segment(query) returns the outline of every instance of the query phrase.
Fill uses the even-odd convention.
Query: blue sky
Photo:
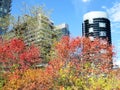
[[[45,6],[45,8],[52,11],[51,15],[51,19],[53,20],[55,25],[57,25],[63,23],[67,23],[69,25],[69,29],[72,37],[81,36],[82,31],[82,27],[81,27],[83,15],[87,12],[92,11],[106,11],[108,14],[111,21],[111,25],[112,39],[113,46],[115,46],[115,50],[117,53],[117,63],[119,63],[120,64],[120,31],[120,0],[13,0],[12,4],[12,8],[11,14],[17,16],[23,13],[24,5],[25,3],[28,6],[42,5],[43,3]]]

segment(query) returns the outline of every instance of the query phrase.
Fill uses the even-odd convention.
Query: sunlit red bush
[[[24,42],[20,39],[13,39],[9,41],[1,41],[0,44],[0,58],[1,68],[5,70],[11,70],[16,68],[19,69],[27,69],[27,68],[37,64],[37,63],[41,63],[39,62],[41,61],[39,57],[40,57],[40,53],[38,48],[34,46],[26,46]]]
[[[92,41],[91,42],[89,38],[82,37],[72,38],[67,37],[63,37],[60,41],[55,43],[54,52],[54,57],[50,58],[50,61],[47,66],[41,69],[37,69],[19,70],[19,69],[9,73],[7,76],[7,80],[4,86],[3,85],[3,90],[53,90],[105,90],[119,90],[120,81],[119,76],[120,76],[117,72],[112,70],[112,57],[114,56],[113,47],[106,42],[105,40],[95,39],[96,40]],[[17,55],[19,55],[19,57],[14,56],[16,57],[14,58],[18,58],[19,63],[21,67],[20,68],[27,66],[27,67],[37,62],[38,61],[35,61],[39,59],[33,58],[38,56],[38,52],[36,51],[37,49],[32,47],[30,48],[23,48],[22,45],[24,46],[24,44],[22,44],[19,50],[16,46],[16,49],[12,49],[10,50],[16,51]],[[13,56],[10,56],[8,57],[11,61],[11,57],[14,59]],[[12,62],[15,63],[16,65],[16,62]],[[25,63],[27,62],[28,64]]]

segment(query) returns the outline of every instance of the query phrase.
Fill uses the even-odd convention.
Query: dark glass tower
[[[11,2],[11,0],[0,0],[0,18],[6,17],[5,16],[10,14]],[[1,34],[5,33],[3,32],[5,28],[6,29],[7,28],[0,27],[0,34]],[[6,22],[2,21],[0,23],[2,23],[2,24]]]
[[[82,28],[82,35],[88,37],[92,40],[94,40],[94,38],[96,38],[107,39],[110,45],[111,43],[111,35],[110,22],[106,13],[101,11],[93,11],[95,12],[90,12],[84,15],[83,19]]]

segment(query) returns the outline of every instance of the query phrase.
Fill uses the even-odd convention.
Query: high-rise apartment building
[[[51,47],[55,40],[59,40],[62,36],[67,35],[69,35],[69,31],[68,26],[67,24],[63,24],[56,26],[54,25],[53,21],[50,20],[46,15],[42,14],[38,13],[40,14],[38,14],[34,17],[26,15],[22,18],[19,18],[17,25],[14,26],[13,30],[8,33],[9,36],[9,34],[13,35],[9,38],[17,37],[17,36],[19,37],[20,36],[24,41],[26,45],[30,45],[33,44],[39,47],[40,47],[41,51],[41,58],[44,58],[42,59],[47,60],[47,58],[49,55]],[[24,21],[25,22],[20,22],[20,21]]]
[[[39,46],[42,46],[40,45],[44,43],[41,42],[45,40],[49,42],[46,43],[51,43],[50,41],[53,41],[50,39],[57,38],[55,39],[59,39],[63,36],[69,36],[69,29],[68,24],[65,24],[65,23],[55,26],[53,22],[53,21],[50,20],[47,16],[40,14],[39,14],[35,17],[26,16],[27,18],[26,22],[22,23],[21,22],[18,26],[17,24],[15,28],[14,26],[14,30],[11,32],[14,32],[16,36],[20,36],[19,35],[23,37],[24,41],[26,44],[27,45],[32,44],[30,43],[34,44],[33,43]],[[34,24],[28,26],[27,24],[29,23],[29,19],[33,19],[31,18],[36,18],[36,20],[31,22],[32,23]],[[36,24],[34,27],[35,22]],[[45,44],[47,45],[49,44]]]
[[[52,38],[52,34],[51,31],[53,30],[54,26],[53,22],[49,19],[48,18],[47,16],[40,14],[36,15],[38,16],[32,17],[27,15],[23,18],[18,18],[23,20],[19,20],[21,21],[24,20],[24,22],[18,22],[17,26],[16,24],[13,30],[11,31],[15,33],[15,35],[19,37],[19,36],[22,37],[22,38],[26,44],[26,45],[35,44],[38,46],[41,46],[43,40],[46,39],[47,39],[49,43],[50,40],[48,40]]]
[[[69,36],[70,35],[69,28],[68,24],[64,23],[56,26],[55,26],[54,30],[58,32],[59,34],[58,38],[61,39],[61,37],[65,36]]]
[[[6,16],[7,15],[9,15],[11,6],[11,0],[0,0],[0,18],[2,18]],[[0,27],[0,35],[4,33],[3,31],[6,31],[4,30],[8,28],[3,27]],[[6,23],[4,22],[0,22],[1,23]]]
[[[110,45],[111,43],[111,34],[110,21],[109,21],[107,13],[102,11],[94,11],[86,13],[83,17],[82,30],[82,35],[88,37],[92,40],[94,40],[94,38],[96,38],[107,39]]]

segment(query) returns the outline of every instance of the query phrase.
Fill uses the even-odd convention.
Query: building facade
[[[64,36],[69,36],[70,35],[69,28],[68,24],[65,23],[55,26],[54,30],[59,33],[58,38],[59,39],[60,39]]]
[[[34,28],[27,28],[24,32],[24,29],[22,33],[24,36],[24,40],[27,45],[31,44],[31,43],[35,44],[39,46],[41,46],[41,43],[43,45],[42,41],[43,42],[45,41],[43,40],[48,40],[48,41],[49,44],[51,40],[48,39],[51,39],[52,37],[52,31],[54,27],[54,24],[48,17],[41,14],[38,14],[38,15],[34,24],[36,24],[35,27],[34,27],[33,23],[32,25]]]
[[[45,60],[49,60],[47,58],[49,57],[50,51],[54,42],[55,41],[59,40],[62,36],[70,34],[69,33],[68,26],[67,24],[63,24],[56,26],[54,24],[52,20],[51,20],[46,16],[42,14],[37,14],[37,16],[33,17],[29,16],[25,16],[25,19],[24,20],[20,20],[18,21],[23,21],[25,22],[20,22],[16,25],[15,25],[13,30],[9,33],[14,33],[11,35],[16,35],[12,37],[16,37],[21,38],[24,40],[25,44],[29,46],[29,45],[33,44],[39,47],[41,51],[40,50],[41,54],[41,58],[44,58],[42,59],[46,61],[43,61],[43,63],[48,62]]]
[[[0,0],[0,18],[6,17],[5,16],[10,14],[11,6],[11,0]],[[0,27],[0,35],[4,33],[3,30],[4,32],[6,28],[7,30],[7,27]],[[6,22],[2,21],[0,23],[4,23]]]
[[[110,22],[108,18],[108,16],[106,12],[98,11],[92,11],[94,12],[90,12],[86,13],[83,17],[82,30],[82,35],[88,37],[92,40],[94,40],[94,38],[96,38],[107,39],[110,45],[111,43],[111,33]]]
[[[49,45],[51,43],[50,40],[51,42],[53,38],[56,38],[61,39],[62,36],[69,36],[69,28],[68,24],[65,24],[65,23],[55,26],[52,20],[50,20],[47,16],[40,14],[38,14],[36,19],[32,20],[32,22],[30,23],[29,20],[30,19],[34,18],[32,16],[32,18],[30,17],[29,19],[29,16],[27,16],[28,19],[23,23],[19,23],[19,25],[16,25],[13,31],[12,32],[16,33],[13,35],[20,37],[18,36],[22,36],[26,45],[32,44],[36,44],[37,46],[41,46],[41,45],[44,40],[48,42],[46,43],[50,43],[45,45]],[[31,24],[33,25],[28,25],[28,23],[30,24],[33,23]]]

